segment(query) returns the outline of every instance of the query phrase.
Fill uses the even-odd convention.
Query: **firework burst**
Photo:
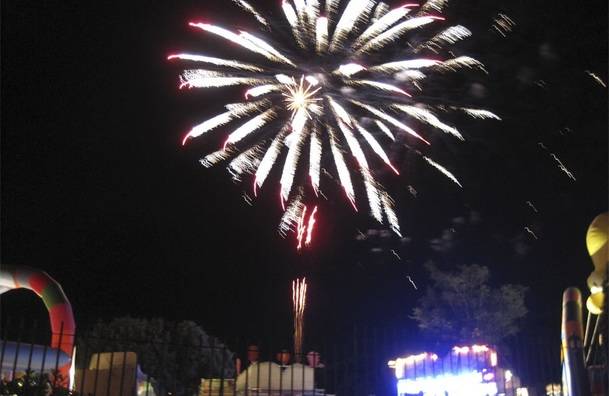
[[[231,124],[223,147],[200,160],[207,167],[228,161],[228,169],[237,181],[251,174],[255,190],[262,188],[273,167],[281,166],[280,199],[285,212],[280,223],[280,233],[291,231],[297,235],[299,248],[310,243],[317,205],[311,212],[307,226],[304,219],[307,215],[306,194],[309,184],[315,197],[322,193],[321,169],[334,169],[337,176],[328,180],[338,180],[350,204],[357,210],[356,184],[362,185],[372,217],[381,223],[385,222],[399,236],[400,230],[393,200],[377,180],[378,163],[399,174],[387,153],[388,146],[398,138],[412,140],[411,144],[429,145],[431,140],[414,129],[421,124],[428,124],[430,134],[438,131],[460,140],[464,139],[460,131],[440,119],[436,114],[447,109],[460,111],[475,118],[499,118],[487,110],[433,104],[426,101],[422,88],[424,82],[439,74],[452,73],[464,69],[486,70],[480,61],[467,56],[455,57],[447,48],[472,34],[462,25],[448,26],[440,14],[447,0],[430,0],[421,6],[408,4],[392,9],[387,4],[373,0],[325,0],[283,0],[282,7],[285,19],[274,21],[245,0],[233,0],[245,11],[252,15],[260,25],[260,33],[233,30],[207,23],[191,22],[190,26],[211,35],[218,36],[251,53],[251,62],[217,58],[202,54],[181,53],[169,56],[192,64],[180,75],[180,88],[212,88],[234,86],[245,86],[245,100],[225,105],[225,111],[193,127],[184,138],[183,143]],[[461,187],[456,177],[446,168],[427,157],[422,157],[432,166]],[[406,41],[416,31],[416,40]]]

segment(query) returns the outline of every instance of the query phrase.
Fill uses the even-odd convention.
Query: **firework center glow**
[[[298,111],[303,110],[309,119],[310,117],[308,112],[314,110],[317,102],[322,99],[314,95],[322,88],[314,88],[314,83],[318,83],[318,80],[313,76],[301,76],[299,84],[284,84],[284,89],[287,91],[283,93],[287,107],[292,113],[292,119],[294,118]]]

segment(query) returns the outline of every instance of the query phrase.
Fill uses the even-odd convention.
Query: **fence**
[[[149,337],[118,334],[107,338],[91,333],[59,335],[64,339],[75,336],[77,348],[75,361],[59,349],[48,346],[49,335],[44,340],[35,325],[22,321],[3,324],[0,357],[2,372],[0,394],[27,395],[132,396],[198,395],[231,396],[313,396],[322,395],[359,396],[408,394],[449,395],[560,395],[559,386],[550,394],[546,389],[548,385],[561,383],[560,346],[558,339],[522,338],[496,348],[479,346],[458,349],[448,348],[424,354],[421,348],[408,344],[408,334],[359,327],[348,333],[317,341],[314,347],[305,343],[303,356],[293,356],[272,339],[254,343],[246,339],[220,340],[203,334],[196,336],[183,329],[161,332]]]

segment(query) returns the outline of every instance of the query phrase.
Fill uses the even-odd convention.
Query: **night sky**
[[[188,21],[213,21],[225,26],[252,27],[253,21],[228,1],[160,1],[90,2],[23,0],[2,3],[2,172],[1,263],[28,265],[46,270],[61,283],[73,305],[79,323],[122,315],[192,319],[216,335],[247,336],[291,332],[290,280],[305,274],[310,280],[307,328],[310,335],[359,323],[404,329],[414,337],[415,325],[408,317],[427,280],[422,264],[431,259],[446,268],[475,263],[489,266],[497,283],[520,283],[529,287],[527,330],[559,333],[561,290],[572,285],[583,288],[592,266],[585,248],[585,230],[594,216],[607,209],[607,91],[585,71],[591,71],[607,82],[607,0],[581,2],[454,0],[448,10],[449,21],[470,27],[475,35],[460,48],[485,62],[490,73],[459,82],[459,95],[499,114],[504,122],[452,118],[467,139],[462,143],[426,129],[435,138],[431,154],[455,173],[464,185],[462,190],[407,150],[393,152],[402,170],[400,178],[383,175],[395,197],[405,240],[377,235],[361,240],[357,235],[379,228],[363,209],[356,215],[339,190],[328,188],[329,200],[322,203],[314,249],[297,255],[292,235],[283,240],[275,230],[282,212],[273,186],[251,208],[241,196],[251,183],[234,184],[223,166],[205,170],[197,160],[214,149],[217,141],[200,139],[183,148],[179,141],[192,125],[220,112],[221,105],[239,98],[243,89],[177,90],[180,65],[166,61],[166,56],[177,51],[238,55],[242,52],[187,26]],[[43,304],[24,292],[3,296],[3,314],[19,316],[21,310],[44,313]],[[493,17],[502,11],[518,23],[506,39],[491,30]],[[280,0],[252,2],[278,15]],[[558,168],[553,152],[575,176],[575,182]],[[453,91],[445,94],[459,101]]]

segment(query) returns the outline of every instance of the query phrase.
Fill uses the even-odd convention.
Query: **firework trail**
[[[235,86],[245,86],[244,100],[226,105],[224,111],[194,126],[184,137],[183,144],[216,130],[228,131],[222,147],[200,160],[206,168],[225,161],[233,178],[238,181],[248,176],[253,179],[254,194],[262,188],[273,167],[280,167],[279,197],[285,212],[279,228],[283,236],[288,230],[296,233],[299,247],[310,244],[317,206],[311,211],[307,226],[304,218],[311,190],[316,198],[325,195],[322,190],[328,180],[340,183],[350,204],[357,210],[360,195],[365,195],[371,215],[399,235],[400,229],[392,199],[376,178],[382,165],[397,175],[399,170],[386,153],[389,147],[397,138],[426,147],[431,139],[415,129],[427,124],[427,134],[439,132],[460,140],[465,138],[457,128],[442,121],[436,114],[447,109],[459,111],[478,119],[500,119],[486,109],[441,105],[422,95],[426,81],[434,82],[434,76],[466,70],[486,71],[482,63],[468,56],[456,56],[447,48],[472,34],[462,25],[449,26],[441,15],[447,0],[430,0],[422,5],[407,4],[391,9],[385,3],[374,0],[282,0],[283,20],[271,19],[246,0],[232,0],[260,25],[259,32],[248,32],[201,22],[189,22],[191,27],[210,36],[216,36],[248,54],[249,62],[212,57],[208,54],[176,53],[167,58],[189,64],[180,76],[180,88],[217,88]],[[458,179],[444,167],[425,156],[426,162],[459,185]]]
[[[304,313],[306,305],[306,294],[307,288],[306,277],[301,280],[297,279],[292,282],[292,295],[293,309],[294,331],[294,350],[295,358],[299,361],[302,357],[302,349],[304,333],[303,334],[304,324]]]

